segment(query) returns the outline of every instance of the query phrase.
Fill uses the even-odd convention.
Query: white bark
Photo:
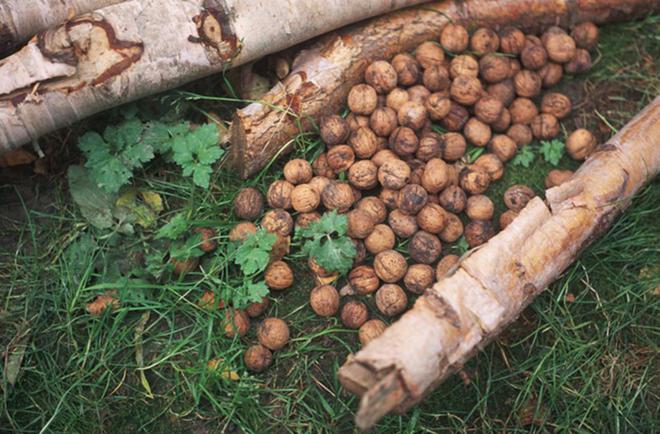
[[[302,0],[294,2],[287,0],[256,1],[250,0],[128,0],[71,20],[34,38],[24,49],[0,62],[0,152],[15,147],[102,110],[179,86],[189,81],[239,65],[291,46],[340,26],[401,7],[419,3],[424,0]]]

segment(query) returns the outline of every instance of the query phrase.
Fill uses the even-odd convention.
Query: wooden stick
[[[236,111],[232,128],[231,164],[246,178],[264,167],[273,157],[292,149],[291,140],[302,131],[310,131],[324,115],[339,112],[344,106],[350,88],[363,80],[363,72],[371,61],[390,58],[398,52],[412,50],[423,41],[437,39],[444,25],[451,19],[472,26],[486,25],[495,28],[513,24],[528,31],[555,24],[569,25],[577,22],[592,21],[599,23],[635,18],[660,9],[660,1],[634,0],[467,0],[436,2],[397,12],[348,27],[328,35],[298,55],[288,78],[276,86],[258,102]]]
[[[629,205],[634,194],[660,172],[660,97],[658,97],[585,162],[568,182],[546,191],[547,205],[539,198],[534,198],[510,225],[462,262],[453,275],[438,282],[417,300],[413,308],[357,354],[350,356],[339,372],[339,379],[348,390],[363,397],[355,420],[359,428],[368,430],[382,415],[381,403],[399,402],[396,411],[404,411],[414,405],[515,320],[526,306],[570,265],[584,248],[610,227],[616,217]],[[399,387],[381,387],[382,380],[394,375],[400,380]]]

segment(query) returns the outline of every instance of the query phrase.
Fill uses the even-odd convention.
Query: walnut
[[[396,235],[402,238],[408,238],[412,236],[418,229],[418,227],[415,216],[409,215],[404,213],[397,209],[394,209],[390,214],[388,218],[388,223],[389,225]]]
[[[494,236],[494,229],[490,221],[470,221],[465,227],[464,236],[470,248],[476,247],[485,243]]]
[[[467,109],[461,105],[456,103],[452,101],[451,104],[449,113],[440,121],[441,126],[447,130],[453,132],[461,130],[469,118],[469,113]]]
[[[282,290],[290,287],[293,283],[294,277],[292,269],[285,262],[280,260],[271,263],[267,268],[264,274],[264,279],[268,287],[275,290]]]
[[[419,145],[418,137],[412,129],[404,126],[395,129],[389,137],[389,145],[392,150],[402,157],[408,156],[416,152]]]
[[[401,126],[410,128],[414,130],[420,130],[424,125],[428,116],[424,104],[413,101],[409,101],[400,108],[397,114],[399,123]]]
[[[343,182],[333,181],[325,187],[321,194],[321,198],[324,205],[328,210],[336,209],[340,212],[344,212],[350,208],[355,201],[355,197],[352,189],[349,184]]]
[[[308,260],[308,266],[311,271],[317,276],[322,278],[325,277],[329,277],[337,274],[332,272],[331,272],[325,269],[319,265],[313,257],[309,257]]]
[[[530,127],[526,125],[522,124],[514,124],[508,129],[506,134],[515,142],[518,147],[529,145],[533,139],[533,135]]]
[[[262,213],[264,204],[263,196],[256,188],[248,187],[240,190],[236,196],[233,203],[234,205],[234,213],[239,219],[248,220],[254,220]]]
[[[380,285],[380,281],[373,267],[364,265],[355,268],[349,273],[348,280],[352,289],[356,291],[358,294],[365,295],[376,292]]]
[[[307,161],[303,159],[293,159],[286,163],[283,169],[284,176],[287,181],[294,185],[306,183],[313,177],[313,170],[311,164]]]
[[[442,140],[441,148],[443,149],[443,158],[448,161],[455,161],[461,159],[465,153],[467,146],[465,139],[462,135],[458,133],[450,132],[451,133],[446,133],[441,136]]]
[[[416,219],[418,226],[424,231],[432,233],[438,233],[445,227],[446,212],[439,204],[431,203],[427,203],[417,214]]]
[[[506,211],[500,215],[499,221],[500,229],[502,230],[506,228],[515,218],[519,214],[515,211],[511,210]]]
[[[470,40],[470,48],[480,56],[485,54],[494,52],[498,50],[500,43],[500,37],[492,30],[485,27],[481,27],[475,31]]]
[[[355,152],[351,146],[345,145],[338,145],[331,148],[327,151],[327,159],[328,165],[335,173],[339,173],[348,170],[353,164],[355,160]]]
[[[370,127],[373,132],[379,136],[388,137],[398,125],[397,113],[391,107],[379,107],[371,114],[370,121]]]
[[[352,133],[349,139],[348,144],[353,148],[355,155],[359,158],[370,158],[376,151],[378,146],[376,134],[368,127],[361,127]],[[327,152],[330,153],[334,148]]]
[[[230,241],[245,241],[249,236],[254,234],[257,232],[257,228],[255,224],[251,222],[240,222],[232,228],[229,234]]]
[[[575,41],[578,48],[589,50],[595,47],[598,41],[599,31],[597,26],[592,22],[583,22],[575,26],[571,32],[571,35]]]
[[[399,190],[409,182],[411,172],[410,168],[404,161],[391,159],[385,162],[378,170],[378,178],[380,183],[383,187],[395,190]]]
[[[484,96],[477,101],[474,108],[476,118],[487,124],[491,124],[497,121],[501,114],[504,108],[502,102],[497,98],[490,96]]]
[[[391,108],[396,111],[398,111],[402,105],[409,101],[410,99],[409,93],[404,89],[400,88],[396,88],[389,92],[386,98],[386,106]]]
[[[359,115],[354,113],[350,113],[346,118],[347,123],[350,131],[355,131],[359,128],[364,127],[369,127],[369,117],[367,116]]]
[[[542,87],[549,88],[555,86],[561,79],[563,75],[563,69],[562,65],[553,62],[549,62],[541,68],[538,73],[542,80]]]
[[[482,194],[488,189],[491,179],[487,172],[480,167],[472,165],[463,170],[460,175],[460,184],[462,189],[471,194]]]
[[[415,184],[410,184],[405,186],[399,191],[398,204],[398,209],[402,212],[411,215],[416,215],[426,203],[428,198],[427,191],[422,186]]]
[[[478,157],[474,163],[474,165],[481,168],[487,172],[493,181],[499,180],[504,174],[504,167],[503,163],[495,154],[489,153],[485,153]]]
[[[400,159],[392,150],[388,149],[378,150],[370,160],[378,167],[382,166],[384,162],[390,159]]]
[[[425,162],[413,158],[406,161],[409,166],[410,166],[411,170],[411,174],[409,183],[412,184],[421,185],[421,179],[423,175],[425,168]]]
[[[550,114],[542,113],[534,118],[530,126],[532,130],[533,135],[538,139],[543,140],[547,140],[551,139],[555,137],[559,134],[560,130],[560,126],[558,121],[556,117]]]
[[[282,209],[274,209],[265,213],[261,221],[261,226],[265,228],[267,231],[281,235],[285,237],[291,234],[294,223],[290,214],[286,211]]]
[[[569,62],[564,64],[564,69],[566,73],[571,74],[576,74],[583,73],[587,71],[591,68],[591,59],[590,55],[588,51],[580,48],[579,47],[576,51],[575,57]]]
[[[419,145],[417,151],[415,155],[419,160],[426,162],[433,158],[441,157],[441,137],[436,133],[430,133],[420,138]]]
[[[378,168],[371,160],[361,160],[352,165],[349,169],[348,174],[348,182],[356,188],[362,190],[368,190],[374,188],[378,183]]]
[[[442,244],[438,237],[425,231],[421,230],[414,234],[408,246],[408,250],[411,258],[419,263],[429,264],[434,262],[440,255],[442,248]]]
[[[315,211],[311,212],[307,212],[299,213],[295,221],[295,228],[304,228],[309,226],[309,224],[315,221],[318,221],[321,217],[320,213]]]
[[[335,315],[339,309],[340,297],[338,292],[332,285],[321,285],[314,288],[310,293],[310,305],[313,311],[318,315],[323,317],[327,317]]]
[[[574,40],[562,30],[558,28],[554,28],[559,30],[552,31],[550,30],[545,32],[542,39],[548,58],[552,61],[558,63],[566,63],[573,59],[576,53],[576,44]]]
[[[376,90],[371,86],[367,84],[357,84],[351,88],[348,95],[347,102],[349,108],[353,113],[361,115],[369,115],[377,108],[378,98]]]
[[[548,57],[546,49],[544,48],[542,44],[533,43],[531,44],[526,44],[521,53],[520,57],[522,65],[529,70],[537,70],[543,67],[547,62]]]
[[[312,166],[315,175],[327,178],[335,178],[336,174],[328,164],[327,155],[324,151],[313,161]]]
[[[542,85],[540,76],[535,72],[528,70],[522,70],[516,74],[513,79],[515,89],[518,96],[531,98],[539,94],[541,90],[541,85]]]
[[[542,113],[547,113],[552,115],[559,119],[563,119],[569,115],[572,109],[572,104],[570,99],[566,95],[555,92],[547,93],[543,96],[540,108]]]
[[[347,140],[350,130],[348,122],[340,116],[336,115],[330,115],[322,119],[320,126],[320,135],[323,142],[330,147],[343,143]]]
[[[332,180],[324,176],[315,176],[310,180],[309,185],[313,188],[320,194],[321,194],[323,190],[331,181]],[[334,171],[333,174],[334,176]]]
[[[376,90],[377,93],[382,94],[386,94],[392,91],[397,85],[397,73],[393,66],[388,61],[380,60],[372,63],[365,69],[365,82]]]
[[[528,202],[536,196],[534,192],[530,187],[521,184],[517,184],[508,188],[505,192],[503,198],[505,205],[510,209],[517,212],[521,211],[527,204]]]
[[[451,213],[447,213],[446,225],[443,229],[438,235],[440,239],[444,242],[448,243],[452,243],[458,240],[463,234],[464,227],[460,219],[457,215]]]
[[[225,310],[225,315],[223,327],[225,336],[231,338],[238,336],[245,336],[249,330],[250,322],[249,318],[243,310],[229,308]]]
[[[426,167],[421,179],[421,184],[428,193],[437,193],[443,190],[449,183],[449,169],[447,164],[441,159],[437,158],[433,158],[427,162]]]
[[[515,88],[512,79],[509,78],[498,83],[492,84],[487,87],[487,94],[500,100],[505,107],[509,107],[516,96],[515,92]]]
[[[404,279],[404,285],[409,291],[415,294],[423,294],[425,290],[431,287],[435,281],[434,268],[427,264],[414,264],[409,267]]]
[[[533,101],[527,98],[516,98],[511,104],[509,111],[511,115],[511,120],[513,124],[519,124],[526,125],[531,124],[532,120],[538,115],[538,110],[536,106]]]
[[[358,266],[362,264],[366,258],[367,251],[363,241],[358,239],[351,239],[355,247],[356,253],[353,262],[354,267]]]
[[[517,147],[516,143],[509,136],[500,134],[493,136],[488,146],[489,151],[496,155],[502,162],[508,161],[514,157],[517,151]]]
[[[388,326],[382,321],[378,319],[367,320],[359,329],[358,338],[360,342],[363,347],[383,333]]]
[[[392,60],[391,63],[397,73],[398,83],[404,86],[411,86],[419,82],[421,75],[421,66],[414,57],[406,53],[396,54]]]
[[[503,81],[511,76],[511,63],[508,58],[493,54],[487,54],[481,58],[479,62],[479,69],[481,77],[488,83],[497,83]]]
[[[248,347],[244,354],[244,362],[248,370],[255,372],[261,372],[267,368],[272,362],[272,354],[269,349],[259,344]]]
[[[271,317],[263,320],[257,329],[257,338],[260,344],[269,349],[275,351],[281,349],[288,343],[290,335],[289,329],[286,323],[282,319]]]
[[[396,209],[398,205],[398,188],[397,190],[385,188],[382,188],[379,194],[379,199],[385,204],[387,208],[392,209]]]
[[[465,208],[467,199],[464,191],[459,187],[455,185],[450,185],[442,191],[442,192],[439,196],[439,202],[442,207],[448,211],[456,214],[461,213]]]
[[[396,241],[394,232],[390,227],[384,224],[378,224],[365,240],[364,242],[366,250],[375,255],[383,251],[393,249]]]
[[[440,43],[443,48],[449,52],[458,53],[465,51],[467,49],[469,41],[469,35],[465,27],[459,24],[449,23],[448,22],[442,30],[440,37]]]
[[[347,233],[350,237],[360,239],[366,238],[374,229],[374,223],[371,219],[370,215],[365,211],[359,209],[355,209],[347,213],[348,225]]]
[[[566,150],[570,157],[576,160],[582,160],[589,156],[595,149],[597,145],[596,139],[590,131],[581,128],[572,132],[568,137],[566,141]]]
[[[524,33],[520,30],[514,27],[507,27],[501,32],[500,39],[500,48],[503,53],[517,55],[521,53],[523,48],[525,44],[525,37]]]
[[[449,71],[451,79],[454,79],[460,76],[463,76],[476,78],[479,73],[479,63],[475,57],[471,55],[460,55],[453,58],[450,64]]]
[[[463,132],[465,137],[468,141],[476,146],[480,147],[484,147],[488,143],[490,139],[492,134],[490,126],[478,119],[473,117],[468,120],[464,127]]]
[[[383,315],[391,317],[399,314],[406,310],[408,300],[404,290],[399,285],[393,284],[385,284],[380,288],[379,288],[375,295],[375,303],[377,308]]]
[[[503,133],[508,129],[511,124],[511,116],[509,111],[507,108],[503,108],[501,113],[497,120],[490,124],[493,131]]]
[[[356,208],[362,210],[366,212],[370,215],[372,221],[376,224],[382,223],[386,220],[387,216],[387,210],[384,203],[378,198],[374,196],[369,196],[362,199],[357,203]]]
[[[574,172],[569,170],[565,170],[553,169],[548,174],[545,179],[545,185],[546,189],[552,188],[560,185],[569,180],[572,176]]]
[[[459,263],[460,257],[456,255],[451,254],[443,257],[438,263],[436,267],[435,273],[435,277],[438,282],[448,276],[449,272]]]
[[[450,90],[450,94],[453,100],[463,105],[472,105],[476,103],[483,94],[483,89],[479,80],[475,77],[472,77],[463,75],[455,78],[452,83]]]
[[[488,196],[484,195],[475,195],[468,198],[467,203],[466,209],[466,213],[469,218],[473,220],[491,220],[493,216],[494,212],[494,205]]]
[[[369,316],[367,306],[362,302],[355,300],[351,300],[342,307],[340,317],[342,322],[347,328],[358,329],[367,321]]]
[[[292,205],[295,211],[304,213],[314,211],[318,206],[320,202],[320,195],[310,184],[301,184],[296,186],[291,194]]]
[[[174,268],[173,271],[175,275],[179,276],[184,275],[195,270],[199,264],[199,258],[194,257],[190,258],[175,258],[173,257],[169,259]],[[112,303],[114,306],[114,300]],[[102,295],[98,297],[103,297]]]
[[[434,66],[439,65],[443,63],[445,58],[443,49],[436,43],[431,41],[426,41],[419,45],[415,50],[415,58],[423,68],[427,69]]]
[[[422,80],[425,87],[431,92],[435,92],[445,90],[449,88],[451,81],[448,69],[443,65],[435,65],[428,68],[424,71]]]

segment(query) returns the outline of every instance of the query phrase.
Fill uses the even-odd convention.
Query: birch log
[[[568,182],[546,191],[547,205],[539,197],[532,200],[514,221],[504,230],[461,262],[452,275],[438,282],[419,298],[411,310],[358,353],[349,357],[339,371],[339,379],[346,389],[362,397],[355,422],[362,429],[367,429],[391,410],[403,411],[415,404],[514,321],[525,307],[572,263],[580,252],[611,225],[615,217],[629,205],[633,195],[660,172],[660,96],[655,100],[585,162]]]
[[[423,41],[437,39],[444,25],[451,19],[471,26],[486,25],[496,29],[510,24],[528,30],[534,30],[554,24],[570,25],[584,21],[602,23],[639,17],[654,11],[660,11],[660,0],[458,0],[432,3],[394,13],[345,28],[326,36],[308,49],[300,53],[293,65],[291,74],[262,98],[261,102],[254,103],[236,112],[232,126],[231,164],[245,177],[252,175],[267,164],[274,156],[285,153],[296,134],[312,129],[322,116],[340,111],[344,106],[350,88],[363,80],[363,72],[373,60],[388,59],[398,52],[411,50]]]
[[[60,24],[69,19],[81,14],[87,13],[97,9],[124,1],[125,0],[3,0],[0,4],[0,55],[12,49],[36,34],[53,26]]]
[[[22,50],[0,62],[0,152],[23,144],[44,134],[105,109],[179,86],[185,83],[264,56],[352,22],[406,6],[420,3],[425,0],[300,0],[293,2],[289,0],[127,0],[72,19],[33,38]]]

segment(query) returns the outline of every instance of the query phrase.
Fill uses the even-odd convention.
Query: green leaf
[[[184,242],[178,242],[173,245],[170,251],[170,256],[175,259],[185,260],[186,259],[203,256],[204,252],[199,248],[202,240],[200,234],[194,234],[186,239]]]
[[[317,246],[313,247],[310,252],[310,256],[314,257],[317,264],[329,271],[335,271],[341,274],[345,274],[352,268],[353,260],[356,254],[356,249],[351,239],[347,237],[340,237],[335,239],[329,238]]]
[[[62,259],[63,270],[66,270],[67,279],[74,288],[79,286],[85,276],[86,271],[93,265],[95,255],[98,249],[98,245],[92,236],[87,233],[83,233],[80,237],[68,246],[64,252]]]
[[[354,258],[356,254],[356,249],[351,239],[347,235],[348,220],[346,216],[338,214],[336,210],[331,211],[333,212],[326,213],[318,220],[312,223],[305,228],[299,229],[296,233],[295,238],[299,240],[305,240],[302,249],[303,253],[314,258],[320,266],[329,271],[344,274],[350,270]]]
[[[73,165],[69,167],[67,173],[70,192],[74,201],[78,206],[84,218],[92,225],[100,229],[107,229],[113,226],[113,212],[114,196],[103,191],[90,177],[88,171],[81,167]]]
[[[520,166],[528,168],[535,159],[535,155],[533,147],[529,145],[522,147],[516,154],[511,163],[515,166]]]
[[[273,246],[277,238],[275,234],[269,232],[262,228],[254,234],[250,235],[247,239],[239,244],[235,252],[234,262],[241,267],[244,274],[249,276],[264,271],[270,260],[270,254]]]
[[[296,239],[311,238],[319,236],[329,235],[335,233],[340,236],[346,235],[348,226],[347,216],[337,213],[337,209],[332,211],[325,213],[321,218],[313,222],[306,227],[298,229],[295,236]]]
[[[543,156],[544,160],[554,166],[556,166],[564,155],[565,147],[564,143],[559,140],[555,139],[551,141],[545,141],[541,142],[540,152]]]
[[[217,127],[213,124],[207,124],[197,128],[186,135],[174,137],[172,143],[173,159],[183,170],[184,176],[192,176],[194,184],[203,188],[208,188],[212,171],[212,165],[224,154],[224,150],[218,145],[218,132]]]
[[[184,213],[179,213],[172,218],[167,224],[160,228],[156,234],[155,239],[160,239],[165,238],[175,240],[188,231],[191,225],[189,221]]]

